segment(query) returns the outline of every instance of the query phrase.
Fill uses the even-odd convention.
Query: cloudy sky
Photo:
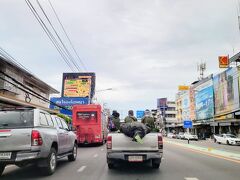
[[[183,84],[188,85],[198,78],[197,63],[203,61],[207,63],[206,75],[219,72],[217,59],[218,55],[232,55],[240,50],[240,36],[237,19],[237,0],[203,0],[199,1],[187,0],[72,0],[51,0],[75,47],[83,60],[88,71],[96,72],[97,78],[97,89],[113,88],[114,90],[96,94],[100,103],[106,102],[109,107],[123,112],[130,108],[135,109],[156,108],[156,98],[165,97],[174,101],[178,85]],[[62,73],[70,71],[34,17],[24,0],[0,0],[0,46],[6,50],[20,62],[41,79],[60,91],[61,87]],[[70,49],[66,39],[50,8],[48,0],[39,0],[64,41]],[[37,8],[36,0],[31,0],[32,4]]]

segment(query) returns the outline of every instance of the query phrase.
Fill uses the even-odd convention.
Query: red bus
[[[86,144],[99,143],[103,144],[106,140],[107,136],[107,117],[103,112],[101,106],[102,105],[90,104],[88,105],[74,105],[72,110],[73,116],[73,120],[72,124],[76,129],[77,136],[79,145],[80,144]]]

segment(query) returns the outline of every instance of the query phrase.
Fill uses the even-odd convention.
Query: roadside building
[[[10,60],[0,57],[0,108],[17,107],[19,106],[24,107],[36,107],[55,112],[55,111],[49,109],[49,102],[48,100],[51,94],[58,94],[59,92],[46,83],[41,80],[31,73],[17,64]]]
[[[230,67],[223,72],[214,76],[213,79],[214,89],[215,111],[215,122],[210,125],[213,127],[214,133],[218,134],[227,133],[232,133],[238,135],[240,134],[240,109],[239,96],[239,92],[240,78],[239,80],[240,67]]]
[[[165,111],[165,130],[166,128],[167,132],[176,131],[178,130],[174,127],[176,126],[178,121],[177,122],[177,117],[176,102],[174,101],[167,101],[167,107]]]
[[[196,118],[192,119],[193,123],[193,130],[194,134],[197,134],[200,139],[210,138],[213,133],[214,133],[213,130],[210,125],[214,122],[214,101],[213,80],[213,76],[211,75],[203,79],[192,85],[192,90],[194,94],[194,98],[195,108],[194,106],[195,112],[195,117]]]

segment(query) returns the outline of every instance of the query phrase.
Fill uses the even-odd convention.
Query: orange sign
[[[189,86],[181,85],[179,87],[178,85],[178,90],[181,91],[185,91],[189,90]]]
[[[220,56],[218,57],[219,61],[219,68],[228,68],[229,66],[229,56]]]

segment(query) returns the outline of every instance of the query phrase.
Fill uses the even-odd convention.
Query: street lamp
[[[114,89],[112,88],[109,88],[105,89],[97,90],[96,93],[106,91],[112,91]]]
[[[114,89],[112,88],[106,88],[108,89],[104,89],[96,90],[95,93],[103,92],[108,91],[112,91]],[[95,102],[97,102],[97,97],[95,95],[93,98],[94,103]]]

